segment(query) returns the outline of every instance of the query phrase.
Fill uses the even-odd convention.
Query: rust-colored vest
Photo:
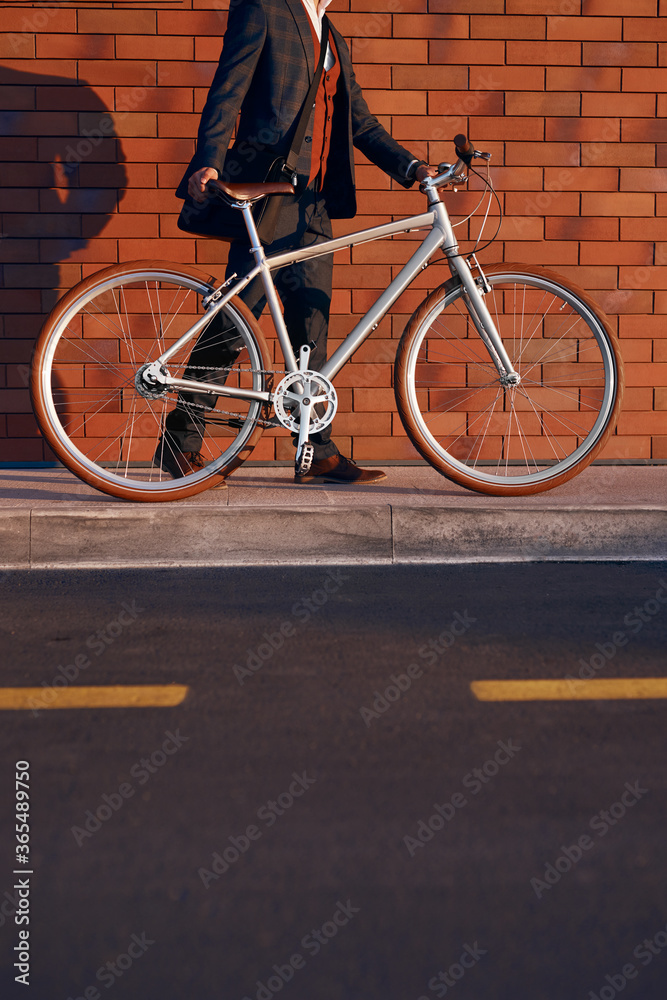
[[[329,42],[334,59],[334,64],[329,71],[324,70],[316,98],[312,139],[311,168],[309,180],[309,184],[318,178],[318,188],[322,188],[326,171],[331,138],[331,130],[334,98],[338,85],[340,74],[340,62],[333,37],[329,33]],[[320,42],[309,18],[309,23],[315,49],[315,62],[319,61],[320,51]]]

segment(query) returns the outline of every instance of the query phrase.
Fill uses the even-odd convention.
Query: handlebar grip
[[[457,134],[454,139],[456,153],[458,157],[468,164],[472,161],[475,152],[474,148],[467,137],[463,134]]]

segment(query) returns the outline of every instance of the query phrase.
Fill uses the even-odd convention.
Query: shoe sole
[[[384,481],[387,477],[385,473],[369,480],[344,480],[332,478],[325,475],[309,477],[301,477],[295,476],[294,479],[295,484],[302,485],[320,485],[329,484],[334,485],[355,486],[359,485],[361,486],[374,485]]]

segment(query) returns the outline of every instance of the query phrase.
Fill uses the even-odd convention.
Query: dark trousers
[[[327,336],[331,299],[333,259],[328,255],[294,264],[273,273],[274,282],[283,306],[285,322],[293,348],[298,357],[299,348],[305,344],[314,344],[309,363],[310,369],[319,369],[327,357]],[[332,231],[324,199],[310,186],[298,199],[287,199],[279,218],[273,242],[265,248],[268,254],[320,243],[331,237]],[[233,338],[233,330],[224,326],[224,317],[218,314],[200,335],[188,362],[199,367],[185,370],[184,377],[223,383],[227,375],[218,369],[232,364],[242,344]],[[197,406],[194,410],[178,406],[167,416],[166,425],[170,438],[181,451],[200,451],[206,411]],[[247,242],[239,240],[230,246],[226,277],[236,273],[240,278],[255,265]],[[245,289],[239,296],[258,319],[267,303],[264,288],[258,276]],[[338,450],[331,440],[331,425],[310,438],[315,450],[315,460],[338,454]],[[187,393],[183,398],[212,409],[216,400],[208,394]]]

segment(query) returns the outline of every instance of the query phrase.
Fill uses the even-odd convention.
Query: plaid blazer
[[[184,199],[190,175],[203,166],[215,167],[227,181],[264,179],[268,155],[287,155],[298,122],[298,118],[317,64],[309,19],[301,0],[231,0],[227,30],[220,59],[202,114],[195,153],[175,194]],[[354,74],[347,42],[330,23],[341,67],[341,79],[334,103],[329,165],[323,191],[331,218],[350,218],[356,213],[353,146],[406,188],[412,185],[405,177],[414,155],[396,142],[370,112]],[[309,128],[302,155],[309,167]],[[228,146],[238,117],[238,131],[232,148]]]

